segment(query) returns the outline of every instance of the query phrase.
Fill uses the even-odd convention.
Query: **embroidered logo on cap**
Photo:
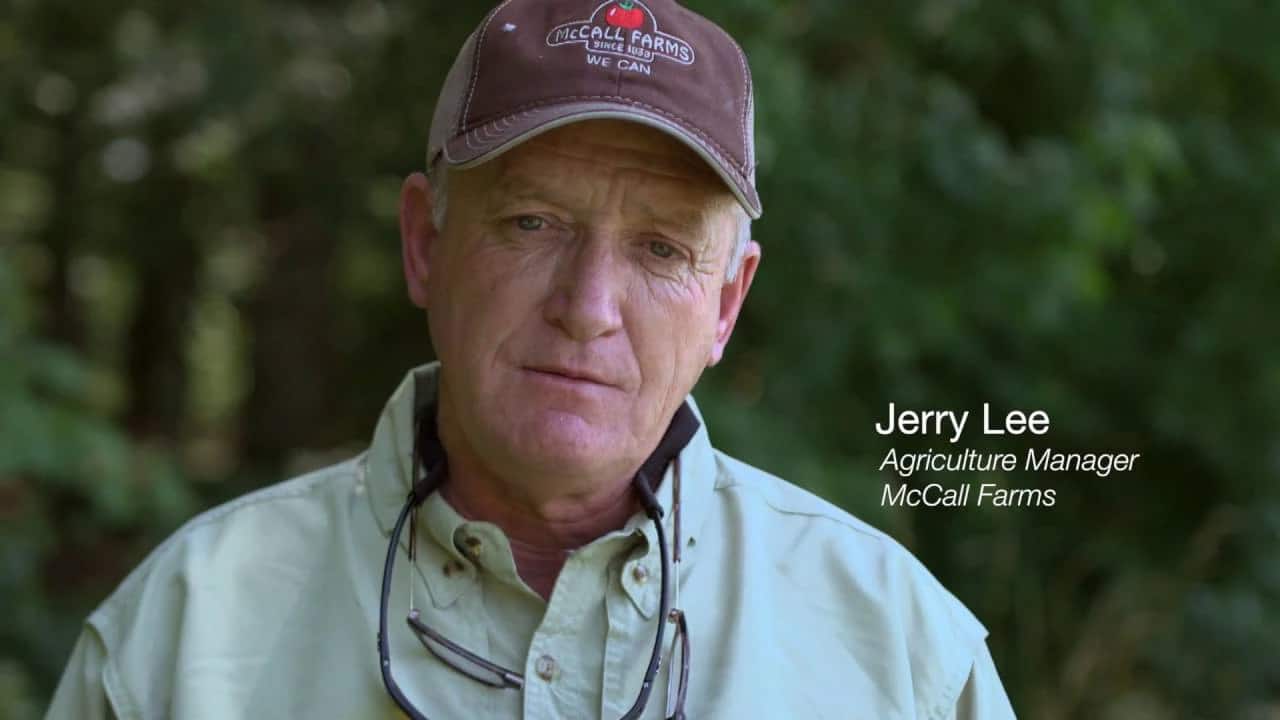
[[[552,29],[546,39],[546,44],[552,47],[580,44],[586,47],[586,61],[590,65],[650,75],[655,60],[664,59],[686,66],[693,65],[695,58],[693,48],[681,38],[659,31],[657,20],[645,4],[639,0],[611,0],[596,7],[588,19],[564,23]]]

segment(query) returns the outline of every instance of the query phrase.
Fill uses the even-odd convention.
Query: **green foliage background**
[[[1015,707],[1027,718],[1272,718],[1280,716],[1280,322],[1280,4],[1250,0],[1043,0],[733,0],[690,0],[690,6],[726,26],[746,47],[756,79],[764,262],[725,363],[704,378],[698,393],[718,445],[820,493],[902,539],[982,618]],[[431,358],[423,318],[405,301],[394,212],[400,179],[421,166],[433,99],[454,52],[487,8],[477,3],[389,0],[307,3],[8,0],[0,37],[0,718],[39,716],[85,615],[156,542],[201,508],[359,449],[382,404],[406,369]],[[881,509],[883,455],[917,446],[871,432],[889,401],[915,408],[1046,409],[1053,429],[1036,447],[1143,453],[1132,474],[995,477],[1007,485],[1057,488],[1054,509]],[[922,475],[914,483],[988,479]],[[1032,445],[1012,439],[989,447],[1015,451]]]

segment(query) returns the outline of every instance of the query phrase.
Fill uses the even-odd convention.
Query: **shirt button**
[[[632,569],[632,576],[635,582],[639,584],[645,583],[649,577],[649,572],[646,566],[639,564],[635,564]]]
[[[475,536],[465,536],[464,541],[465,549],[467,554],[474,559],[478,558],[482,552],[483,546],[481,539]]]
[[[537,675],[545,681],[551,681],[555,675],[557,667],[556,661],[550,655],[542,655],[535,663],[535,671]]]

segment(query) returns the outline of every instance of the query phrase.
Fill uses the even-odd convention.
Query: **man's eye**
[[[516,223],[519,229],[526,231],[535,231],[543,229],[545,222],[541,217],[529,215],[523,215],[516,218]]]
[[[649,244],[649,251],[659,257],[664,259],[672,257],[676,252],[674,247],[667,243],[660,241],[651,241]]]

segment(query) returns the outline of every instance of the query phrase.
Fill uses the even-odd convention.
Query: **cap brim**
[[[472,167],[488,161],[517,145],[542,133],[571,123],[592,119],[616,119],[634,122],[665,132],[685,144],[702,158],[726,184],[752,219],[758,219],[762,213],[759,197],[749,176],[736,166],[710,142],[695,130],[679,122],[637,106],[620,102],[592,101],[548,105],[522,111],[479,126],[446,142],[443,148],[444,159],[451,166],[462,168]]]

